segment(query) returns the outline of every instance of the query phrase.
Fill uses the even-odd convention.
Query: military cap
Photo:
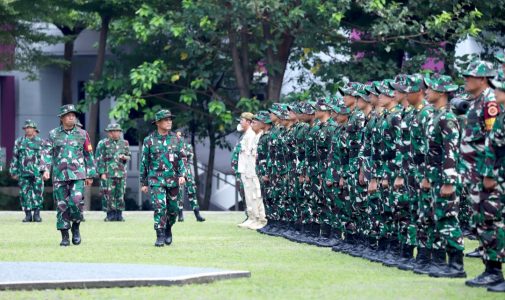
[[[349,95],[357,97],[358,96],[358,90],[361,88],[362,84],[358,82],[348,82],[344,87],[340,87],[339,90],[342,94],[343,95]]]
[[[419,92],[423,88],[424,78],[422,74],[414,74],[412,75],[407,75],[405,81],[404,88],[404,92],[407,93],[414,93]]]
[[[505,55],[502,51],[501,53],[495,54],[495,56],[494,56],[500,63],[505,64]]]
[[[172,115],[170,110],[166,109],[162,109],[155,114],[154,121],[152,122],[153,124],[160,120],[169,118],[171,119],[175,116],[173,115]]]
[[[351,113],[351,109],[347,107],[344,105],[339,104],[337,105],[332,105],[332,108],[337,114],[348,115]]]
[[[379,85],[376,87],[380,94],[383,94],[389,97],[394,97],[394,90],[391,88],[390,83],[393,81],[390,79],[386,79],[382,81],[381,81]]]
[[[494,68],[493,64],[489,62],[477,59],[476,59],[469,64],[466,70],[462,72],[462,75],[466,77],[495,77],[496,75],[496,71]]]
[[[302,102],[298,104],[300,111],[303,114],[307,114],[311,115],[315,113],[315,110],[313,106],[308,102]]]
[[[270,124],[272,123],[270,117],[269,113],[267,111],[261,110],[263,111],[259,111],[255,114],[253,119],[256,120],[257,120],[266,124]]]
[[[365,86],[366,85],[360,85],[360,86],[357,91],[357,97],[358,97],[369,103],[370,103],[370,99],[368,95],[368,92]]]
[[[315,106],[316,110],[325,111],[329,111],[332,109],[330,105],[332,105],[334,102],[333,98],[330,96],[326,96],[325,98],[321,98],[317,101]]]
[[[72,112],[75,113],[79,113],[79,112],[75,106],[74,104],[67,104],[60,107],[58,117],[60,117],[64,116],[64,115]]]
[[[253,120],[254,114],[253,114],[249,112],[245,112],[241,113],[241,114],[239,118],[237,118],[237,121],[241,121],[239,120],[244,119],[251,121]]]
[[[365,90],[370,94],[372,94],[376,96],[379,96],[379,94],[376,88],[380,83],[380,81],[373,81],[373,82],[365,84],[364,87]]]
[[[408,75],[403,74],[399,74],[397,75],[396,75],[393,81],[389,82],[389,84],[391,87],[393,89],[402,93],[406,93],[405,88],[406,88],[405,84],[407,76]]]
[[[298,102],[293,102],[295,103],[291,103],[287,105],[287,109],[292,111],[297,114],[301,114],[302,113],[300,109],[300,104],[302,103]]]
[[[454,83],[451,77],[446,75],[434,74],[433,76],[424,78],[424,81],[429,88],[435,91],[445,93],[453,92],[457,90],[458,90],[458,85],[454,84]]]
[[[37,124],[33,121],[29,119],[27,119],[24,123],[23,127],[21,128],[25,129],[29,127],[36,129],[37,129]]]
[[[492,88],[497,89],[499,89],[505,91],[505,78],[502,76],[498,76],[493,79],[490,80],[490,84]]]
[[[105,129],[105,131],[122,131],[122,129],[120,125],[121,124],[114,123],[110,123]]]

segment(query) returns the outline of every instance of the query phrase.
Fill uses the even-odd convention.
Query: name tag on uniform
[[[174,161],[174,154],[170,153],[169,156],[169,161],[172,162]]]

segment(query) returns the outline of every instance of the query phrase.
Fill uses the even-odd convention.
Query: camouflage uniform
[[[177,197],[179,190],[178,178],[182,177],[186,177],[187,172],[184,163],[184,159],[186,155],[183,149],[183,140],[178,137],[175,133],[169,133],[166,135],[162,135],[156,130],[149,135],[143,140],[142,154],[140,166],[140,180],[141,186],[150,186],[150,193],[151,203],[154,209],[154,228],[157,232],[167,230],[175,223],[178,211],[178,206]],[[161,110],[156,115],[155,122],[163,119],[172,117],[170,111],[166,110]]]
[[[100,191],[102,198],[102,210],[106,212],[120,212],[125,209],[125,203],[124,199],[127,174],[127,162],[130,158],[131,155],[128,141],[121,138],[117,140],[108,137],[99,141],[97,146],[95,155],[97,164],[97,172],[100,176]],[[104,130],[109,131],[115,130],[122,131],[121,127],[117,124],[111,124]],[[119,158],[120,155],[124,155],[126,159]],[[106,179],[101,178],[104,173],[106,175]]]
[[[43,165],[42,170],[47,171],[52,171],[52,177],[54,198],[57,205],[57,221],[56,226],[58,230],[69,230],[72,221],[76,225],[82,220],[83,216],[84,196],[83,198],[85,180],[96,176],[93,154],[93,150],[87,132],[75,126],[71,130],[67,131],[61,126],[50,131],[46,146],[43,152]],[[65,105],[60,110],[59,116],[61,117],[70,112],[77,112],[73,105]]]
[[[32,211],[42,209],[44,184],[42,177],[40,166],[41,162],[41,158],[44,142],[41,138],[36,135],[34,137],[30,138],[24,136],[16,139],[9,171],[10,171],[11,176],[17,176],[20,189],[20,198],[21,206],[24,211]],[[37,126],[33,121],[27,120],[23,128],[31,127],[36,130]]]
[[[6,160],[6,152],[4,147],[0,147],[0,172],[5,170]]]
[[[493,260],[493,254],[487,253],[489,246],[489,240],[487,236],[489,232],[495,232],[492,223],[487,221],[495,212],[494,203],[499,197],[496,191],[482,191],[482,174],[485,167],[485,141],[488,134],[493,127],[494,122],[500,110],[495,100],[494,92],[491,88],[487,88],[475,99],[471,103],[469,109],[466,114],[466,123],[462,130],[461,150],[462,162],[462,169],[463,181],[468,190],[472,205],[473,211],[472,222],[476,229],[480,239],[481,244],[484,248],[484,256],[486,260]],[[495,74],[492,64],[478,60],[471,63],[463,74],[464,76],[487,77],[491,77]]]
[[[485,227],[483,227],[479,233],[480,238],[485,250],[484,259],[499,262],[505,262],[505,228],[504,224],[505,208],[505,113],[502,112],[497,118],[492,130],[486,138],[485,147],[485,164],[481,175],[495,179],[497,182],[496,190],[497,194],[491,192],[489,198],[481,205],[486,208],[483,215]],[[501,77],[500,81],[496,80],[492,80],[492,85],[505,91],[504,81]],[[483,189],[483,193],[490,193]]]
[[[197,198],[197,192],[196,188],[195,179],[191,170],[190,162],[193,158],[193,149],[191,144],[184,142],[183,149],[187,156],[183,158],[187,172],[187,180],[183,189],[179,189],[178,202],[179,210],[183,209],[185,193],[187,194],[190,205],[192,210],[194,211],[199,209]]]

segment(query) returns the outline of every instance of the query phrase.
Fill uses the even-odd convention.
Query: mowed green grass
[[[1,299],[228,299],[465,299],[504,299],[502,294],[487,293],[485,289],[465,287],[463,279],[436,279],[390,268],[358,258],[335,253],[328,249],[294,243],[281,238],[262,235],[236,226],[243,218],[243,213],[202,213],[208,220],[204,223],[196,223],[192,214],[186,213],[186,221],[175,225],[173,246],[159,248],[154,247],[155,234],[153,228],[152,214],[147,212],[125,212],[126,222],[105,223],[101,212],[86,212],[86,221],[82,226],[83,243],[79,246],[59,247],[60,236],[55,227],[55,212],[42,213],[43,223],[24,224],[20,221],[23,217],[21,212],[0,212],[0,261],[39,261],[124,263],[211,267],[233,270],[249,270],[252,274],[251,278],[218,281],[210,284],[162,287],[118,288],[95,289],[25,291],[0,291]],[[484,270],[482,263],[475,259],[465,259],[466,271],[471,278]],[[473,249],[477,243],[469,240],[466,251]]]

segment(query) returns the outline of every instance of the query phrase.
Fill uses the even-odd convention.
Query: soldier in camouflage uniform
[[[140,180],[142,192],[146,193],[150,191],[151,202],[154,209],[154,227],[157,238],[154,246],[160,247],[172,244],[172,227],[176,221],[178,210],[177,196],[179,191],[179,187],[185,184],[186,180],[186,170],[183,159],[186,155],[183,149],[183,140],[177,137],[175,133],[171,132],[173,116],[169,110],[164,109],[157,112],[153,122],[158,128],[144,139],[140,167]]]
[[[76,115],[77,111],[74,105],[69,104],[61,107],[58,115],[61,122],[61,126],[50,131],[43,153],[41,170],[44,171],[43,178],[45,180],[49,179],[51,171],[54,194],[54,198],[57,205],[57,221],[56,226],[61,232],[62,237],[61,246],[69,246],[69,228],[72,232],[72,243],[78,246],[81,242],[80,229],[79,227],[83,217],[83,213],[84,199],[83,194],[85,185],[91,185],[96,174],[94,162],[92,146],[86,131],[75,126]]]
[[[124,198],[126,185],[127,171],[127,163],[131,156],[128,142],[121,137],[122,130],[119,124],[109,124],[105,130],[107,133],[108,137],[100,140],[97,146],[95,155],[97,167],[97,172],[100,177],[100,191],[102,199],[102,208],[107,214],[104,221],[124,221],[122,212],[125,208],[125,203]]]
[[[182,139],[183,139],[184,143],[183,149],[187,156],[183,158],[187,172],[187,180],[183,189],[179,189],[178,200],[179,207],[178,216],[178,222],[184,222],[183,208],[185,195],[188,195],[188,200],[196,218],[197,222],[204,222],[205,218],[202,217],[200,213],[200,208],[196,197],[197,193],[195,181],[193,174],[191,170],[190,162],[193,158],[193,154],[194,156],[192,145],[184,141],[184,137],[181,132],[177,132],[177,136]]]
[[[466,114],[466,123],[462,131],[462,137],[460,149],[462,160],[462,168],[463,181],[468,190],[473,209],[472,224],[476,230],[480,243],[483,248],[483,258],[487,270],[494,270],[500,265],[499,261],[493,253],[492,244],[495,240],[492,236],[497,231],[492,221],[496,212],[494,207],[498,198],[498,193],[494,190],[490,191],[482,189],[482,172],[485,167],[485,141],[500,111],[499,106],[496,102],[494,92],[489,86],[488,80],[496,74],[491,63],[478,60],[474,60],[463,73],[465,80],[465,90],[474,97]],[[465,282],[470,286],[487,286],[495,282],[495,277],[489,272],[485,272],[474,279]]]
[[[30,120],[26,120],[23,128],[25,132],[25,136],[16,139],[9,171],[13,179],[18,180],[20,191],[20,199],[22,210],[26,213],[23,222],[41,222],[40,212],[43,202],[43,193],[44,185],[40,168],[42,151],[44,143],[42,139],[37,136],[38,131],[36,123]],[[32,217],[33,210],[33,219]]]
[[[4,147],[0,147],[0,172],[4,171],[5,170],[6,160],[6,152]]]
[[[238,171],[238,156],[240,152],[241,149],[240,138],[237,143],[233,149],[231,153],[231,167],[234,172],[236,181],[235,182],[236,189],[237,189],[241,199],[245,202],[245,198],[243,182],[242,183],[241,175]],[[246,222],[248,218],[247,213],[245,209],[246,218],[242,223]],[[237,129],[240,125],[240,123],[237,127]]]
[[[433,201],[433,205],[435,226],[433,243],[432,247],[433,267],[428,270],[430,276],[437,277],[461,278],[466,276],[463,266],[463,252],[464,248],[462,232],[459,225],[458,215],[459,209],[459,193],[457,189],[460,177],[457,171],[459,136],[460,132],[457,117],[449,108],[449,93],[457,90],[458,86],[454,84],[449,76],[436,75],[429,78],[425,78],[425,82],[428,88],[426,93],[427,99],[434,107],[435,111],[426,128],[426,138],[428,149],[425,159],[425,175],[422,181],[422,189],[431,191]],[[446,263],[446,253],[449,258],[449,264]]]
[[[500,113],[493,126],[492,130],[486,138],[485,147],[485,163],[480,175],[484,175],[483,186],[483,193],[490,193],[494,197],[489,197],[482,205],[487,207],[485,216],[486,224],[485,231],[478,233],[485,250],[486,270],[474,280],[482,284],[487,283],[488,291],[497,292],[505,292],[505,281],[503,277],[502,265],[505,260],[505,228],[504,224],[505,206],[505,113]],[[490,82],[495,91],[496,101],[498,105],[505,105],[505,79],[502,75]]]
[[[270,132],[272,125],[268,111],[260,111],[254,116],[253,123],[258,123],[257,126],[261,129],[262,133],[258,140],[256,164],[256,173],[260,181],[261,193],[267,221],[267,225],[260,229],[258,229],[258,232],[265,233],[269,231],[273,225],[273,221],[271,218],[271,208],[272,204],[271,191],[272,187],[269,180],[268,173],[269,154],[268,150],[269,140],[271,137]]]

